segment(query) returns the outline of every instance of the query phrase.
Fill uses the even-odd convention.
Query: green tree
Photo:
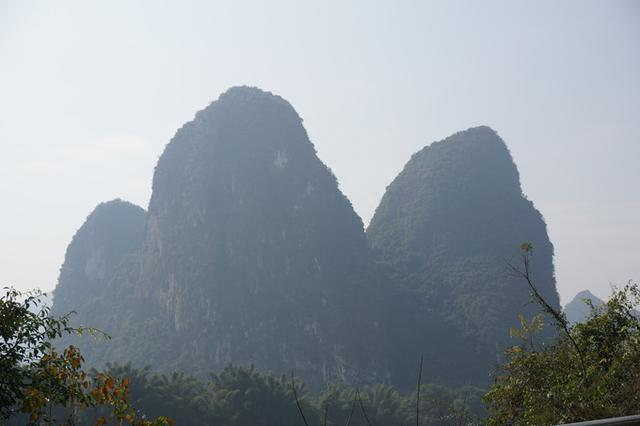
[[[563,313],[552,309],[537,292],[528,271],[529,255],[532,249],[530,245],[523,247],[524,270],[518,271],[530,286],[534,298],[553,319],[560,332],[558,339],[551,345],[538,345],[533,337],[542,326],[540,315],[529,322],[521,316],[521,327],[511,333],[521,339],[521,344],[506,350],[506,361],[497,372],[495,383],[484,397],[490,413],[489,424],[499,425],[506,424],[541,425],[580,421],[636,414],[640,413],[640,322],[634,309],[640,302],[640,289],[637,283],[629,283],[621,289],[615,290],[607,303],[596,307],[591,304],[591,312],[586,322],[570,326]]]
[[[0,300],[0,417],[7,418],[24,408],[22,403],[27,400],[34,405],[38,392],[33,388],[49,386],[49,395],[55,393],[62,402],[73,396],[68,392],[61,392],[61,388],[55,389],[52,378],[43,376],[59,361],[72,361],[65,353],[61,358],[53,349],[51,341],[65,334],[75,332],[68,324],[68,315],[56,319],[49,316],[49,308],[42,305],[41,299],[42,293],[35,290],[24,295],[12,288],[5,288],[4,294]],[[75,354],[70,355],[75,359]]]
[[[245,367],[229,365],[220,372],[211,374],[211,380],[209,384],[213,397],[221,406],[225,425],[234,426],[251,425],[262,426],[276,424],[287,425],[302,424],[299,415],[290,381],[286,377],[260,373],[253,366]],[[308,419],[314,415],[311,403],[307,398],[307,392],[303,383],[295,380],[296,391],[303,409]],[[318,424],[314,417],[313,423]]]
[[[57,424],[60,407],[64,408],[64,424],[71,425],[78,423],[82,417],[82,410],[92,407],[107,407],[105,415],[95,416],[95,425],[107,424],[111,420],[120,424],[126,423],[138,426],[169,425],[174,422],[163,416],[148,421],[129,405],[129,378],[117,380],[106,373],[98,373],[91,377],[82,368],[83,358],[79,350],[71,345],[60,351],[54,348],[53,341],[65,335],[95,330],[69,327],[68,315],[56,318],[50,316],[49,307],[41,302],[42,293],[38,290],[24,294],[12,288],[5,288],[5,293],[0,299],[0,420],[7,420],[18,415],[27,416],[23,420],[31,424]]]

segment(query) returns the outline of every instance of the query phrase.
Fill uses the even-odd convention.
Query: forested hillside
[[[103,304],[120,290],[121,282],[115,278],[120,271],[129,267],[141,245],[144,234],[145,213],[143,209],[128,202],[117,199],[97,205],[74,236],[67,249],[64,263],[61,268],[53,306],[54,314],[61,315],[74,311],[86,323],[92,323],[100,319],[100,313],[109,313],[109,308]],[[112,312],[119,307],[110,305]]]
[[[407,314],[407,323],[412,324],[411,335],[403,338],[414,343],[407,352],[419,352],[428,354],[427,378],[452,383],[488,383],[502,351],[510,344],[509,328],[518,324],[518,314],[523,313],[530,318],[539,308],[530,304],[530,291],[523,281],[509,276],[508,261],[519,262],[518,248],[523,241],[532,242],[534,249],[532,278],[544,296],[555,308],[559,308],[559,300],[555,286],[552,245],[549,240],[542,216],[522,193],[518,171],[505,144],[495,131],[487,127],[477,127],[458,133],[426,147],[414,154],[402,171],[388,187],[366,233],[379,261],[389,274],[391,285],[402,287],[415,301],[416,309]]]

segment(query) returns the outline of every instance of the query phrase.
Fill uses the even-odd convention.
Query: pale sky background
[[[333,170],[358,213],[368,223],[384,191],[415,150],[458,131],[481,124],[491,125],[505,139],[519,168],[524,191],[545,217],[556,254],[557,285],[564,303],[584,287],[603,298],[610,293],[610,286],[640,277],[640,1],[334,1],[205,1],[0,1],[0,284],[26,289],[36,287],[53,290],[68,242],[97,203],[119,197],[147,207],[155,161],[177,129],[231,85],[254,85],[283,96],[297,109],[322,160]]]

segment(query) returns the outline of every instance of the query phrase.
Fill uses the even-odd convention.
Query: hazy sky
[[[414,151],[457,131],[481,124],[492,126],[506,141],[519,168],[524,191],[545,217],[555,247],[558,288],[564,303],[580,289],[589,288],[598,296],[608,296],[611,285],[640,277],[640,1],[437,1],[206,1],[0,1],[0,284],[28,288],[54,289],[67,244],[97,203],[119,197],[147,207],[155,161],[177,129],[231,85],[255,85],[285,97],[297,109],[322,160],[333,170],[358,213],[368,223],[384,191]]]

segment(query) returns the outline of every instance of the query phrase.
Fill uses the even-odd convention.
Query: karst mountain
[[[531,302],[530,292],[525,280],[514,276],[511,268],[522,269],[519,248],[523,242],[531,242],[534,248],[531,258],[531,279],[545,298],[556,310],[560,308],[554,277],[553,250],[542,215],[522,193],[518,171],[504,142],[493,129],[484,126],[469,129],[427,146],[413,155],[401,172],[388,187],[367,230],[367,235],[380,264],[384,266],[394,286],[400,286],[413,296],[417,308],[406,313],[407,321],[417,325],[403,340],[413,343],[413,351],[429,354],[428,374],[441,381],[457,383],[468,381],[475,383],[489,382],[491,372],[506,347],[518,343],[510,339],[509,328],[519,325],[518,317],[521,312],[529,320],[539,312],[539,307]]]
[[[414,387],[418,359],[424,355],[424,381],[448,384],[487,384],[503,349],[509,344],[509,327],[518,324],[518,314],[536,315],[526,283],[507,274],[508,264],[519,266],[519,246],[526,241],[533,243],[532,279],[552,306],[559,307],[553,268],[553,251],[542,216],[522,193],[518,172],[504,141],[489,127],[472,128],[419,150],[388,188],[367,230],[328,167],[320,161],[298,114],[288,102],[277,95],[251,87],[233,87],[180,128],[162,153],[154,172],[151,198],[147,211],[119,199],[98,205],[70,242],[54,296],[54,313],[77,312],[72,324],[96,327],[113,339],[73,338],[93,366],[117,361],[167,371],[177,370],[204,376],[233,362],[280,374],[295,373],[316,390],[333,381],[356,383],[386,382],[406,388]]]
[[[380,313],[379,278],[374,275],[362,221],[341,191],[332,172],[319,160],[296,111],[281,97],[250,87],[231,88],[182,127],[166,147],[154,171],[152,195],[135,257],[117,270],[105,268],[107,278],[83,283],[72,275],[78,270],[92,271],[94,258],[98,259],[102,241],[88,242],[87,252],[98,251],[98,255],[76,254],[74,238],[61,273],[56,299],[69,289],[79,289],[78,295],[102,286],[102,281],[113,281],[102,310],[113,314],[94,325],[112,335],[114,339],[92,354],[105,361],[151,363],[155,368],[184,370],[202,375],[231,363],[252,364],[263,370],[281,373],[295,372],[312,384],[335,380],[347,380],[376,373],[379,361],[370,355],[382,339],[380,326],[374,317]],[[66,309],[84,300],[64,297]],[[89,324],[90,315],[79,318]],[[121,235],[103,236],[117,240]],[[91,217],[82,229],[90,227]],[[121,285],[126,293],[113,287]]]

